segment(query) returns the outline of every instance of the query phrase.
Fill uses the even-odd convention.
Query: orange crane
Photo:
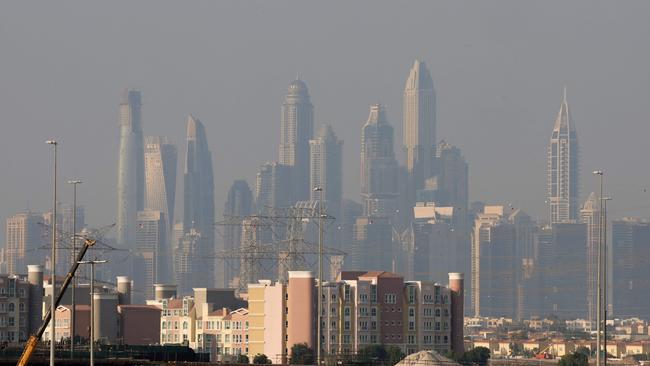
[[[17,366],[26,366],[29,362],[32,355],[36,347],[47,327],[51,319],[52,316],[51,309],[46,313],[42,323],[37,332],[30,336],[25,345],[25,347],[21,356],[17,363]],[[84,238],[84,244],[78,253],[76,261],[73,263],[69,271],[55,300],[55,308],[58,306],[66,290],[70,284],[79,266],[79,263],[83,258],[87,250],[95,244],[96,240]]]
[[[551,345],[550,345],[548,346],[536,354],[535,353],[535,358],[538,359],[552,359],[555,357],[550,353],[548,351],[551,347]]]

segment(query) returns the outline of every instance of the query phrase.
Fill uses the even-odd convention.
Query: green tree
[[[514,342],[509,344],[510,351],[510,355],[513,356],[519,356],[523,355],[524,351],[524,348],[522,344],[517,342]]]
[[[476,347],[463,353],[458,362],[465,363],[474,363],[480,366],[486,366],[490,356],[490,350],[485,347]]]
[[[253,359],[253,364],[267,364],[271,363],[267,356],[264,354],[259,354],[259,353],[255,355]]]
[[[388,356],[387,360],[389,363],[389,365],[394,365],[400,361],[405,357],[405,355],[401,350],[399,347],[393,346],[389,346],[387,350],[387,356]]]
[[[249,363],[249,359],[247,355],[241,354],[236,357],[236,363],[241,364],[247,364]]]
[[[306,343],[299,343],[301,344],[296,344],[292,346],[291,351],[290,364],[296,364],[309,365],[315,363],[315,358],[313,349],[309,347]]]
[[[562,356],[557,366],[588,366],[588,357],[582,353],[574,352],[569,354]]]
[[[590,349],[584,346],[579,346],[575,351],[575,353],[578,353],[583,354],[589,358],[590,356],[594,354]]]
[[[385,347],[379,344],[374,344],[376,345],[371,345],[361,348],[358,353],[358,362],[368,363],[374,360],[383,361],[388,359],[388,353]]]

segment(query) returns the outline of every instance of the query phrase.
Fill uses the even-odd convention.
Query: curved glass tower
[[[141,111],[141,95],[139,91],[133,90],[126,90],[120,107],[120,140],[118,174],[117,230],[117,243],[123,246],[131,247],[135,246],[135,239],[137,216],[137,212],[144,209],[145,184],[144,173],[144,156]]]

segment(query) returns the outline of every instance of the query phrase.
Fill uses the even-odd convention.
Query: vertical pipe
[[[605,198],[603,201],[603,207],[601,208],[603,217],[603,315],[603,343],[605,350],[603,357],[603,366],[607,366],[607,201]]]
[[[94,366],[94,344],[95,340],[94,333],[94,319],[95,315],[94,310],[94,295],[95,287],[94,280],[95,268],[94,270],[95,262],[90,260],[91,270],[91,278],[90,299],[91,304],[90,314],[90,366]]]
[[[72,277],[71,298],[71,316],[70,349],[70,358],[74,360],[75,325],[76,323],[76,304],[75,300],[76,284],[76,276]],[[76,181],[72,181],[73,189],[73,198],[72,239],[72,258],[73,264],[76,259],[76,213],[77,205],[76,201],[77,195],[77,185]]]
[[[319,271],[317,303],[318,304],[317,309],[318,314],[317,318],[318,322],[317,327],[317,365],[321,365],[322,347],[321,341],[322,339],[322,300],[323,271],[323,248],[324,232],[323,221],[324,217],[323,210],[323,190],[320,186],[319,199]]]
[[[54,366],[55,362],[55,348],[56,336],[55,331],[56,327],[55,323],[56,309],[55,303],[56,293],[56,232],[57,210],[57,142],[52,140],[45,142],[54,146],[54,151],[53,187],[53,205],[52,228],[51,268],[51,276],[52,292],[50,300],[50,310],[51,314],[50,331],[50,366]]]

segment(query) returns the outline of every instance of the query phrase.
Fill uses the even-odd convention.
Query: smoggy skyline
[[[470,168],[470,199],[518,206],[537,218],[546,218],[546,150],[565,85],[572,118],[580,137],[581,181],[580,205],[597,186],[592,170],[605,170],[607,190],[614,198],[609,214],[611,218],[633,215],[650,219],[650,171],[645,169],[650,129],[650,52],[646,43],[650,35],[649,2],[561,1],[538,2],[494,1],[483,3],[445,2],[393,2],[317,3],[287,2],[213,3],[129,2],[93,3],[71,1],[60,3],[4,3],[0,5],[0,125],[0,171],[4,172],[0,193],[0,212],[6,217],[21,210],[49,210],[51,205],[51,149],[43,141],[53,138],[60,142],[59,200],[72,200],[72,188],[63,183],[71,178],[82,179],[78,201],[86,207],[87,222],[95,227],[116,221],[120,102],[124,88],[136,88],[142,92],[142,125],[145,136],[169,136],[181,152],[185,150],[185,122],[190,112],[204,123],[213,162],[217,218],[221,213],[228,189],[235,179],[245,178],[253,189],[255,174],[262,162],[277,160],[280,137],[280,110],[288,84],[299,74],[308,86],[314,110],[314,126],[329,123],[344,144],[344,197],[360,201],[360,133],[371,103],[381,102],[386,108],[387,119],[395,129],[395,150],[402,164],[402,98],[405,81],[415,58],[425,61],[432,75],[437,97],[437,137],[461,148]],[[176,208],[179,216],[182,210],[179,179]]]

